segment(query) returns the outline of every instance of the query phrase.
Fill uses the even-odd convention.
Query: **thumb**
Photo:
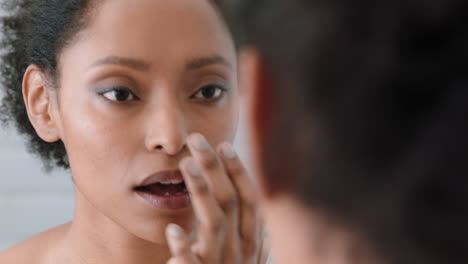
[[[183,230],[181,227],[175,224],[169,224],[166,229],[166,236],[167,240],[172,256],[168,263],[169,264],[201,264],[197,257],[193,253],[191,250],[192,243],[189,237]]]
[[[169,224],[166,228],[166,237],[171,253],[173,257],[182,256],[184,255],[191,254],[191,247],[192,243],[189,237],[188,236],[181,227],[175,224]]]

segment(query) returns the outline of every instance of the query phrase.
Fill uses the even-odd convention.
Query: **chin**
[[[167,226],[172,223],[176,224],[182,227],[184,231],[190,234],[195,232],[196,221],[192,212],[188,213],[175,215],[161,214],[156,215],[150,219],[145,219],[145,222],[140,222],[139,227],[134,226],[132,227],[134,235],[144,240],[155,244],[166,245],[167,243],[166,241],[165,230]]]

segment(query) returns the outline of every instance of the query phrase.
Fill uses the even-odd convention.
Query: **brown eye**
[[[113,88],[110,90],[101,94],[108,99],[112,101],[122,102],[135,100],[135,96],[134,95],[129,89],[121,87],[117,88]]]
[[[193,96],[193,98],[198,99],[206,99],[210,100],[217,99],[223,96],[224,92],[225,94],[226,89],[221,87],[222,86],[214,85],[210,85],[203,87],[199,90]]]

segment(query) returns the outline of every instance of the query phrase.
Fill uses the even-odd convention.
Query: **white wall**
[[[2,127],[0,130],[0,251],[1,251],[39,232],[68,221],[72,218],[73,212],[73,204],[74,200],[72,183],[69,175],[63,171],[58,171],[48,174],[43,171],[39,160],[34,156],[28,154],[24,146],[22,138],[17,135],[16,131]]]
[[[62,171],[48,174],[43,171],[39,160],[35,157],[28,154],[24,146],[22,138],[18,136],[15,130],[0,127],[0,251],[5,249],[32,235],[68,221],[72,218],[74,197],[71,179],[66,172]],[[4,11],[0,9],[0,16],[5,15]],[[2,90],[0,86],[0,101],[2,96]],[[0,5],[5,1],[0,0]]]

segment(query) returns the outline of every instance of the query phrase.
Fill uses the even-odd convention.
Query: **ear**
[[[253,172],[256,177],[260,191],[263,197],[269,197],[273,189],[266,174],[264,163],[266,138],[268,137],[268,132],[269,123],[271,119],[273,102],[271,88],[271,79],[272,77],[268,71],[260,53],[255,48],[245,48],[239,52],[239,74],[240,86],[244,93],[247,112],[247,125],[248,129],[247,133],[249,153]]]
[[[47,142],[55,142],[60,139],[56,121],[54,117],[54,111],[56,111],[56,104],[54,104],[55,95],[51,87],[47,87],[47,76],[40,68],[35,65],[30,65],[26,70],[23,79],[22,87],[23,97],[29,119],[39,137]]]

